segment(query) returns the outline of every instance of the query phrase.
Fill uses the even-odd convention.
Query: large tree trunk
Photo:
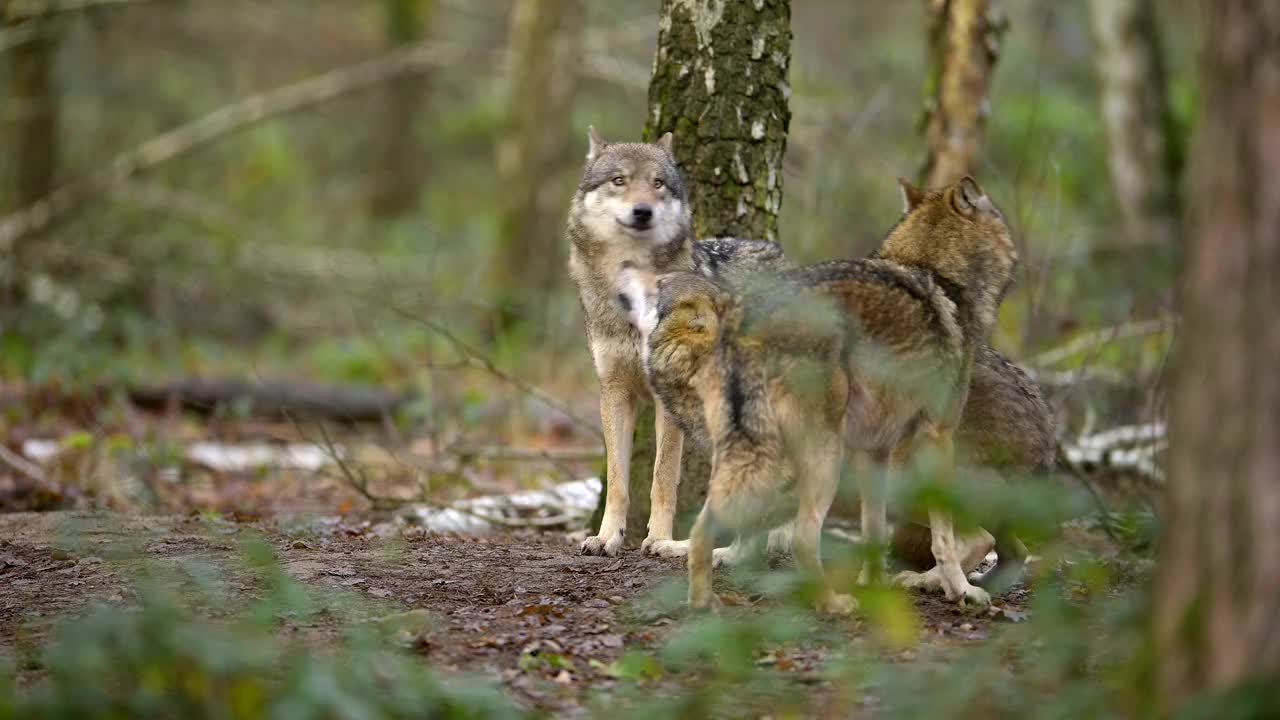
[[[576,0],[517,0],[511,17],[508,78],[510,82],[508,118],[496,151],[501,203],[500,244],[495,259],[494,286],[498,291],[499,321],[503,332],[521,321],[538,323],[543,302],[563,272],[564,262],[561,246],[565,189],[560,182],[570,158],[576,157],[567,144],[579,136],[561,131],[572,108],[580,55],[582,14]]]
[[[662,0],[658,45],[649,93],[650,115],[643,136],[652,141],[670,130],[675,135],[674,151],[690,188],[696,237],[776,238],[777,216],[782,200],[782,162],[790,116],[788,77],[791,56],[790,3],[786,0]],[[649,513],[649,493],[655,449],[652,405],[642,408],[637,419],[630,474],[628,527],[646,527]],[[708,455],[686,441],[682,461],[682,475],[677,504],[676,537],[683,537],[705,498],[710,467]]]
[[[378,217],[394,217],[407,214],[417,206],[425,173],[425,158],[415,132],[425,110],[427,91],[427,71],[417,70],[394,77],[383,91],[383,111],[380,134],[376,139],[376,160],[370,204],[371,214]],[[421,42],[427,31],[435,0],[384,0],[387,38],[390,49],[395,50]]]
[[[989,111],[988,91],[997,56],[1000,36],[1007,25],[991,0],[930,0],[931,15],[929,37],[929,81],[925,128],[927,155],[920,179],[926,187],[936,187],[957,181],[961,176],[976,173],[986,117]]]
[[[650,141],[671,130],[675,136],[675,151],[690,187],[697,237],[728,236],[776,240],[777,217],[782,197],[782,163],[790,117],[788,74],[791,57],[790,4],[788,0],[662,0],[658,44],[649,91],[650,116],[644,134]]]
[[[35,36],[9,49],[7,61],[7,97],[0,104],[0,143],[8,157],[0,163],[0,167],[8,166],[9,177],[0,178],[0,214],[25,207],[51,193],[55,183],[59,152],[58,132],[60,109],[54,74],[59,35],[56,20],[29,19],[21,22],[37,24]],[[30,269],[30,249],[34,238],[29,237],[14,246],[9,258],[0,258],[0,296],[0,301],[11,298],[18,290],[17,286]],[[15,28],[20,22],[10,17],[4,3],[0,3],[0,27]]]
[[[1280,6],[1270,0],[1203,0],[1208,35],[1202,70],[1202,113],[1191,168],[1180,341],[1172,408],[1168,489],[1156,581],[1154,623],[1160,696],[1173,708],[1196,693],[1225,691],[1256,680],[1259,692],[1280,682],[1280,442],[1280,375],[1275,368],[1280,353],[1280,325],[1274,318],[1280,293],[1280,153]]]
[[[1167,84],[1154,7],[1151,0],[1091,0],[1103,119],[1108,141],[1108,161],[1115,203],[1120,214],[1126,239],[1133,244],[1170,243],[1174,238],[1177,162],[1170,139],[1171,116],[1167,96]]]

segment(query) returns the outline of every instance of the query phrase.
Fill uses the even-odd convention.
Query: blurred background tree
[[[1139,245],[1176,243],[1177,189],[1180,166],[1168,96],[1168,80],[1155,5],[1149,0],[1093,0],[1091,4],[1103,119],[1108,143],[1108,166],[1116,206],[1120,213],[1125,239]]]
[[[1280,263],[1280,168],[1276,130],[1280,102],[1280,7],[1253,0],[1205,1],[1206,39],[1202,65],[1204,99],[1191,169],[1188,212],[1188,243],[1182,291],[1183,322],[1179,334],[1169,470],[1154,615],[1159,694],[1171,709],[1205,691],[1229,697],[1201,702],[1208,713],[1229,715],[1251,706],[1233,703],[1251,700],[1253,691],[1271,692],[1270,712],[1275,712],[1274,689],[1280,677],[1280,458],[1280,384],[1273,364],[1280,350],[1280,327],[1274,316],[1280,293],[1274,274]]]
[[[418,208],[423,180],[430,172],[429,160],[422,151],[420,129],[428,126],[426,114],[429,110],[425,103],[428,75],[425,68],[419,68],[391,79],[383,90],[383,122],[372,140],[378,147],[369,209],[375,217],[394,217],[406,215]],[[391,51],[421,43],[428,34],[436,0],[384,0],[387,46]]]
[[[507,58],[508,100],[505,122],[496,146],[500,238],[494,254],[492,286],[498,294],[500,332],[522,322],[538,328],[549,318],[546,300],[563,278],[567,255],[563,239],[565,201],[563,185],[554,181],[574,165],[569,133],[561,126],[571,113],[581,61],[582,28],[580,8],[575,0],[517,0],[511,13]]]
[[[1005,20],[996,3],[985,0],[946,0],[932,3],[928,40],[929,52],[928,96],[924,121],[927,153],[920,179],[924,187],[940,187],[954,182],[963,176],[977,173],[983,132],[987,116],[992,112],[989,89],[999,52],[1000,35],[1005,29]]]

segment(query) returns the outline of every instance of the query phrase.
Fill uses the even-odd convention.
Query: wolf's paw
[[[936,592],[942,589],[941,577],[935,569],[923,573],[911,571],[903,571],[894,576],[892,583],[908,590],[932,592]]]
[[[616,557],[620,552],[623,541],[623,532],[620,530],[613,533],[611,538],[603,535],[589,537],[581,544],[581,554],[586,555]]]
[[[643,554],[666,558],[675,558],[687,556],[689,549],[689,540],[675,541],[669,538],[655,538],[651,537],[645,539],[640,547]]]
[[[709,612],[713,614],[718,614],[724,609],[724,604],[716,594],[713,592],[707,594],[706,598],[695,598],[691,596],[688,603],[690,610],[696,612]]]
[[[958,601],[961,606],[969,606],[981,609],[991,606],[991,598],[987,591],[974,585],[966,583],[963,587],[954,589],[946,588],[945,593],[948,600]]]
[[[864,562],[856,581],[858,586],[869,586],[879,584],[883,578],[884,570],[882,566],[878,571],[873,571],[871,567],[871,563]]]
[[[815,608],[819,613],[833,615],[846,616],[851,614],[859,607],[856,601],[851,595],[830,593],[829,595],[815,602]]]
[[[785,555],[790,553],[792,549],[794,530],[794,524],[790,522],[773,529],[768,533],[766,545],[766,552],[770,555]]]
[[[735,543],[730,546],[723,548],[715,548],[712,553],[713,561],[713,568],[730,567],[737,565],[743,559],[744,553],[739,543]]]

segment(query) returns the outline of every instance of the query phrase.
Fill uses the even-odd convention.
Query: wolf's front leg
[[[653,478],[651,489],[651,509],[647,536],[641,545],[642,552],[662,557],[682,557],[689,552],[689,541],[678,542],[673,540],[673,524],[677,501],[677,492],[680,480],[683,434],[672,416],[657,401],[655,412],[656,449]]]
[[[622,548],[629,502],[629,470],[635,419],[635,408],[632,392],[620,384],[601,378],[601,413],[606,455],[606,488],[605,507],[599,533],[586,539],[581,546],[581,554],[616,556]]]
[[[704,506],[693,526],[689,542],[688,561],[689,584],[688,599],[689,606],[694,609],[703,609],[718,610],[722,604],[712,590],[712,569],[714,534],[712,530],[712,514],[709,500]]]

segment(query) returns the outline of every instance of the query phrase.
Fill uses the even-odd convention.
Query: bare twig
[[[1032,360],[1030,364],[1035,367],[1042,368],[1053,366],[1078,353],[1105,345],[1117,340],[1155,334],[1174,327],[1176,320],[1169,318],[1162,318],[1154,320],[1137,321],[1095,331],[1079,336],[1062,345],[1044,352]]]
[[[48,31],[35,23],[28,22],[0,30],[0,54],[14,47],[22,45],[35,39],[42,33]]]
[[[8,16],[11,21],[22,21],[59,14],[73,13],[100,7],[146,3],[154,0],[13,0],[8,12]]]
[[[92,196],[221,137],[271,118],[335,99],[345,94],[383,82],[392,77],[419,70],[426,66],[443,64],[459,56],[462,51],[456,47],[423,43],[356,65],[339,68],[302,81],[250,96],[160,135],[118,156],[103,170],[67,184],[44,198],[0,220],[0,253],[7,252],[17,239],[46,228],[59,218],[74,210]]]
[[[43,484],[49,481],[42,468],[18,454],[12,451],[0,443],[0,462],[37,483]]]
[[[603,459],[605,455],[604,447],[584,448],[528,448],[497,446],[452,446],[446,451],[457,456],[490,460],[515,462],[538,461],[546,461],[555,463],[579,461],[594,461]]]
[[[446,340],[460,353],[474,363],[474,366],[487,372],[502,381],[537,399],[550,407],[561,412],[575,424],[599,438],[604,439],[601,430],[591,423],[577,415],[574,411],[561,401],[533,385],[498,368],[495,363],[480,351],[458,337],[449,329],[435,322],[392,304],[386,305],[397,314],[421,324]]]
[[[1021,369],[1036,383],[1043,386],[1064,387],[1070,387],[1080,382],[1087,382],[1091,381],[1115,385],[1133,382],[1134,378],[1116,369],[1107,367],[1091,367],[1068,371],[1057,371],[1031,368],[1020,364]]]

